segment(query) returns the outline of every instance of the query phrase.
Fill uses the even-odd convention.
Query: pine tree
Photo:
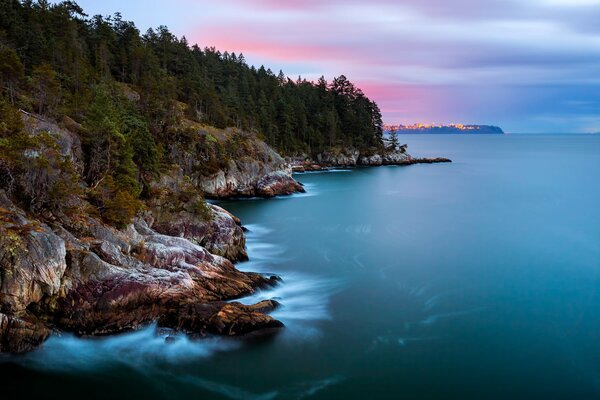
[[[24,77],[24,68],[18,55],[13,49],[6,47],[2,47],[0,50],[0,82],[2,86],[7,92],[11,103],[15,104],[15,92]]]

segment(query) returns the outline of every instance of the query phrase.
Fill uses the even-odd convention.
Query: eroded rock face
[[[401,151],[396,151],[388,153],[383,156],[383,164],[386,165],[396,165],[405,163],[409,162],[412,158],[411,156],[404,151],[400,150]]]
[[[277,280],[257,274],[238,271],[230,261],[223,257],[212,254],[205,248],[182,237],[160,234],[150,228],[144,219],[138,219],[123,232],[105,225],[91,217],[76,220],[55,221],[53,228],[29,218],[0,192],[0,238],[16,243],[5,242],[0,248],[1,291],[0,296],[0,351],[19,352],[31,350],[43,342],[50,333],[50,325],[80,334],[95,335],[116,333],[138,328],[153,321],[199,336],[208,334],[243,335],[256,331],[277,329],[284,325],[264,314],[271,309],[262,305],[255,307],[224,302],[250,294],[263,287],[275,284]],[[228,219],[236,223],[232,216]]]
[[[228,212],[220,207],[213,205],[208,205],[212,213],[210,220],[206,221],[200,219],[193,214],[186,212],[181,212],[175,215],[168,221],[162,220],[154,222],[152,226],[158,232],[169,235],[182,237],[204,247],[213,254],[222,256],[232,261],[240,261],[247,260],[248,256],[245,247],[245,238],[243,230],[238,219]]]
[[[31,304],[39,301],[45,296],[52,296],[58,293],[63,275],[66,268],[66,251],[64,241],[47,226],[35,221],[30,221],[26,218],[24,213],[13,206],[4,194],[0,190],[0,272],[0,311],[17,314],[22,312]]]
[[[286,170],[284,171],[276,171],[264,176],[258,180],[256,187],[257,195],[263,197],[273,197],[277,195],[288,195],[299,192],[301,193],[305,192],[303,186],[295,180],[291,178],[291,171]]]
[[[145,220],[151,228],[162,234],[186,238],[194,243],[202,246],[212,253],[226,258],[232,261],[240,261],[248,259],[245,247],[245,236],[239,219],[219,206],[204,203],[201,196],[191,197],[184,192],[189,191],[190,182],[186,181],[181,171],[173,171],[172,173],[163,175],[158,182],[152,183],[152,189],[157,193],[152,200],[148,201],[149,211],[145,216]],[[202,205],[201,215],[195,209],[198,204]]]
[[[227,169],[218,171],[217,173],[207,177],[197,177],[198,183],[201,189],[205,192],[208,197],[215,198],[246,197],[273,197],[279,195],[287,195],[304,191],[301,185],[292,178],[292,169],[286,164],[280,164],[279,159],[283,160],[277,155],[277,162],[266,164],[253,160],[232,161]]]
[[[317,162],[324,165],[329,166],[334,166],[345,167],[358,165],[357,164],[360,154],[359,151],[355,149],[334,149],[330,151],[327,151],[317,155]]]
[[[282,328],[284,324],[263,313],[270,312],[278,306],[276,302],[268,300],[249,307],[237,302],[227,303],[189,304],[183,312],[165,314],[159,322],[164,325],[171,326],[192,335],[217,334],[229,336],[237,336],[251,334],[271,334],[272,330]]]
[[[47,339],[51,332],[46,326],[34,317],[27,315],[21,317],[9,316],[0,312],[0,352],[21,353],[29,351],[36,348]]]
[[[293,179],[291,168],[285,160],[267,144],[252,135],[232,129],[225,130],[197,131],[189,140],[199,142],[200,152],[188,146],[172,145],[169,150],[169,155],[173,162],[181,166],[183,174],[191,177],[196,185],[210,198],[251,197],[269,197],[294,193],[302,190],[302,186]],[[203,154],[204,151],[210,153],[211,145],[206,142],[217,143],[217,147],[224,149],[230,148],[232,153],[228,156]],[[218,167],[207,169],[207,165],[215,163],[219,163]]]
[[[358,161],[359,166],[360,165],[369,166],[378,166],[383,164],[383,157],[379,154],[374,154],[372,155],[361,155]]]
[[[53,319],[59,326],[81,334],[108,334],[136,328],[161,318],[166,314],[175,315],[190,304],[203,304],[240,297],[254,292],[257,288],[270,285],[272,281],[258,274],[239,272],[228,259],[213,254],[184,238],[158,234],[147,227],[144,221],[139,220],[127,229],[132,241],[128,244],[132,251],[128,253],[115,242],[92,244],[93,251],[79,248],[68,250],[68,267],[65,273],[63,291],[46,306],[53,311]]]

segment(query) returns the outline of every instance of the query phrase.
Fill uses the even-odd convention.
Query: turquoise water
[[[301,174],[296,177],[307,186],[307,194],[285,198],[223,202],[250,228],[248,246],[251,260],[238,268],[278,274],[285,280],[281,286],[246,301],[275,297],[285,306],[275,313],[288,328],[273,341],[253,344],[217,339],[207,342],[180,341],[168,345],[150,329],[127,335],[99,340],[83,340],[66,335],[53,338],[39,351],[0,363],[0,383],[21,393],[44,394],[62,398],[110,398],[353,399],[377,398],[440,399],[600,398],[600,136],[455,136],[400,136],[415,156],[450,156],[452,164],[367,168],[327,173]]]

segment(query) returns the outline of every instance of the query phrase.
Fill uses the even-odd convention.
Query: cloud
[[[531,115],[558,114],[566,119],[584,114],[588,120],[600,117],[600,111],[597,107],[600,94],[600,0],[369,0],[223,0],[219,2],[192,0],[153,0],[150,8],[140,0],[127,2],[80,0],[85,9],[114,11],[125,6],[124,17],[143,22],[142,28],[166,23],[179,35],[185,34],[190,42],[244,54],[250,64],[269,66],[274,72],[282,68],[288,76],[315,79],[322,74],[330,79],[343,73],[365,88],[365,92],[379,102],[388,122],[426,119],[447,122],[468,118],[470,122],[494,123],[517,126],[520,130],[534,130],[535,118],[524,118],[524,111]],[[536,94],[550,93],[563,99],[588,103],[564,105],[562,110]],[[545,129],[553,129],[549,123]]]

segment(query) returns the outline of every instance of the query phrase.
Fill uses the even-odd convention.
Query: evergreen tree
[[[5,89],[12,104],[15,104],[15,93],[20,83],[24,77],[24,67],[18,55],[13,49],[6,47],[2,47],[0,50],[0,82],[2,85],[3,89]]]

